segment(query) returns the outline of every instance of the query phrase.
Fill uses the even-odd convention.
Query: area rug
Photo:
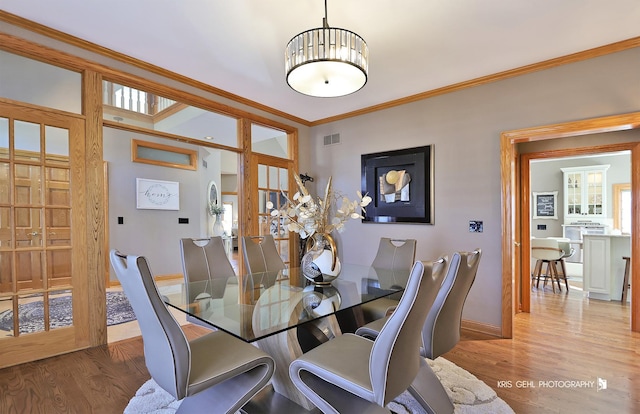
[[[118,291],[114,292],[107,292],[106,296],[107,306],[107,325],[111,326],[135,320],[135,315],[128,300],[123,292]],[[20,334],[42,331],[44,330],[44,310],[42,301],[36,301],[28,303],[20,304],[18,309],[19,311]],[[50,324],[50,328],[57,328],[71,325],[72,321],[71,295],[51,297],[49,310]],[[0,313],[0,330],[9,331],[13,330],[13,310],[6,310]]]
[[[515,412],[504,401],[497,396],[494,390],[465,370],[441,357],[434,361],[426,360],[440,380],[454,405],[456,414],[510,414]],[[174,414],[181,402],[176,401],[172,396],[157,385],[154,380],[150,379],[141,386],[124,410],[124,414]],[[424,410],[408,392],[404,392],[386,407],[396,414],[423,414]]]

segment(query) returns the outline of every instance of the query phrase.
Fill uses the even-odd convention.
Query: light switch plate
[[[483,221],[474,220],[470,220],[472,221],[469,221],[469,232],[476,232],[480,233],[483,232]]]

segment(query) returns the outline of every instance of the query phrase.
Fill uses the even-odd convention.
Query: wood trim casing
[[[92,305],[89,310],[89,321],[92,327],[89,332],[90,345],[95,346],[106,343],[107,339],[106,310],[106,303],[104,299],[106,294],[105,277],[105,268],[104,264],[108,255],[104,248],[106,237],[106,226],[107,220],[105,204],[109,201],[105,199],[104,188],[105,184],[103,156],[102,114],[102,78],[99,73],[88,70],[83,73],[83,85],[82,89],[83,105],[83,112],[85,116],[85,160],[84,177],[86,188],[86,225],[87,271],[93,277],[88,277],[88,300]]]
[[[640,36],[602,46],[524,66],[442,87],[342,114],[312,121],[303,119],[195,80],[134,58],[29,20],[13,14],[0,10],[0,20],[59,41],[102,55],[150,72],[176,80],[182,83],[267,113],[307,126],[311,127],[350,118],[454,92],[464,89],[482,85],[530,73],[626,50],[640,46]]]
[[[529,216],[518,221],[514,206],[521,202],[520,211],[529,211],[530,201],[527,195],[515,192],[518,186],[515,166],[518,152],[516,147],[518,143],[570,137],[575,136],[640,128],[640,112],[625,114],[503,132],[501,136],[501,194],[503,206],[502,222],[503,234],[502,247],[503,251],[502,264],[502,336],[510,338],[512,334],[513,315],[518,309],[513,293],[516,289],[519,281],[526,279],[520,277],[530,266],[530,258],[522,253],[530,250],[530,231],[528,226],[522,224]],[[635,141],[627,143],[542,152],[535,154],[538,158],[588,154],[626,150],[631,150],[632,220],[632,234],[640,234],[640,209],[640,143]],[[631,314],[631,331],[640,332],[640,298],[632,293]],[[631,257],[640,258],[640,238],[631,237]],[[631,285],[640,286],[640,266],[632,267]],[[532,154],[523,155],[521,177],[529,176],[524,174],[528,169],[528,160]],[[518,228],[521,232],[519,239],[514,238],[514,230]],[[516,256],[521,258],[520,265],[517,269],[514,264]],[[526,287],[522,286],[523,298],[528,292],[523,292]]]

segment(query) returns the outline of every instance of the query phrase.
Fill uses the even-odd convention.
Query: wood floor
[[[444,357],[472,373],[489,385],[518,413],[640,413],[640,334],[629,332],[629,307],[616,302],[606,302],[584,299],[579,291],[567,295],[533,291],[532,296],[532,313],[515,316],[514,340],[496,339],[464,331],[462,341]],[[137,337],[54,358],[0,370],[0,414],[40,413],[121,413],[140,385],[149,378],[144,362],[141,337]],[[190,338],[204,332],[203,328],[187,324],[184,328]],[[607,389],[597,391],[597,378],[607,380]],[[580,383],[588,387],[577,388]]]

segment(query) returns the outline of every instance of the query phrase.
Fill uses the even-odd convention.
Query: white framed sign
[[[152,180],[150,179],[136,178],[136,193],[137,209],[179,210],[179,182]]]

